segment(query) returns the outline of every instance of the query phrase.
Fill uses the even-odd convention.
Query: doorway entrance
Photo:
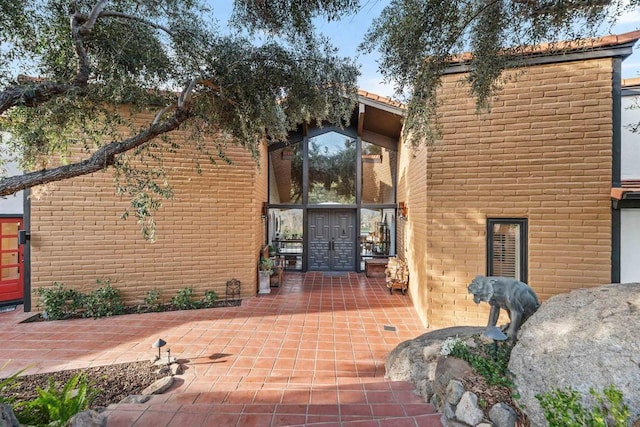
[[[22,218],[0,218],[0,304],[7,302],[11,302],[23,300],[24,296],[23,276],[22,259],[23,261],[22,247],[19,243],[18,232],[22,227]]]
[[[356,247],[356,217],[355,210],[331,210],[327,209],[317,210],[308,210],[308,270],[323,271],[355,271]]]

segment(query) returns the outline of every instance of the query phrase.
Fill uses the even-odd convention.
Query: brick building
[[[571,51],[558,54],[538,53],[526,58],[529,68],[508,81],[492,102],[491,111],[477,114],[466,84],[461,82],[465,75],[465,63],[451,65],[439,91],[442,139],[435,147],[420,151],[416,158],[407,152],[401,153],[399,200],[407,200],[410,214],[402,230],[404,244],[401,249],[411,266],[411,293],[418,311],[431,326],[485,323],[488,308],[475,305],[467,295],[466,286],[476,274],[510,276],[519,278],[532,286],[543,301],[553,295],[579,288],[620,281],[620,236],[628,231],[620,229],[620,210],[611,199],[611,190],[620,184],[621,108],[621,61],[629,55],[640,31],[601,39]],[[640,269],[625,257],[626,267],[636,270],[626,280],[640,280]],[[637,164],[639,157],[628,159],[627,164]]]
[[[264,146],[260,169],[241,148],[228,148],[233,165],[220,164],[196,175],[187,150],[168,160],[175,194],[156,215],[158,240],[153,244],[143,241],[135,221],[119,219],[129,201],[115,196],[110,171],[57,183],[49,196],[31,200],[24,217],[30,235],[25,265],[27,292],[57,281],[88,292],[99,278],[109,278],[130,303],[139,303],[148,289],[160,288],[167,299],[186,286],[192,286],[198,295],[209,289],[224,295],[225,282],[233,277],[242,281],[242,298],[254,297],[257,289],[257,263],[261,247],[270,243],[291,271],[363,271],[367,261],[396,254],[407,261],[410,271],[409,293],[426,326],[486,323],[488,308],[474,305],[465,288],[475,274],[515,276],[530,284],[543,300],[560,292],[622,280],[640,280],[640,271],[625,248],[640,248],[640,236],[629,231],[640,227],[634,183],[622,170],[638,163],[626,158],[638,154],[631,142],[623,143],[622,120],[634,120],[622,107],[623,95],[636,93],[621,86],[620,63],[631,53],[640,31],[601,39],[562,54],[539,50],[525,59],[530,67],[507,82],[493,101],[491,111],[478,114],[462,80],[466,73],[465,63],[451,64],[440,89],[442,138],[436,146],[414,150],[400,141],[403,108],[393,101],[362,91],[348,127],[300,127],[287,144]]]

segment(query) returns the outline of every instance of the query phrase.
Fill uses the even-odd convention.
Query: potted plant
[[[274,266],[274,261],[270,258],[261,258],[259,265],[259,294],[270,294],[270,277],[273,272]]]

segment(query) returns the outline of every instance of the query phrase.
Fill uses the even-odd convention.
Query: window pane
[[[12,222],[8,223],[0,223],[0,235],[17,235],[18,233],[19,228],[19,224],[15,222]]]
[[[301,144],[296,144],[279,149],[270,152],[269,157],[270,184],[269,193],[269,199],[270,203],[281,203],[302,204],[302,149]]]
[[[394,179],[396,172],[397,157],[396,152],[367,142],[362,141],[362,203],[395,203]]]
[[[361,209],[360,240],[360,246],[361,256],[365,257],[386,256],[395,254],[395,213],[394,209]]]
[[[494,223],[492,226],[492,245],[491,262],[492,270],[490,274],[496,276],[502,276],[520,279],[521,272],[520,265],[520,254],[522,250],[520,239],[520,224]]]
[[[16,265],[16,267],[8,267],[0,268],[0,279],[2,280],[6,280],[19,279],[19,269]]]
[[[309,203],[355,204],[356,153],[356,140],[337,132],[328,132],[309,139]]]
[[[285,269],[302,270],[303,242],[303,211],[300,209],[269,209],[269,243],[274,248],[276,255],[284,258],[285,262]]]

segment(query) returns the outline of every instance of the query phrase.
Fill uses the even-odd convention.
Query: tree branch
[[[154,122],[146,129],[134,136],[125,140],[117,142],[112,142],[100,148],[88,158],[73,164],[11,177],[0,181],[0,196],[6,196],[25,189],[35,186],[93,173],[107,168],[115,163],[116,156],[140,146],[158,136],[176,129],[184,122],[189,119],[191,115],[189,109],[177,109],[171,117],[160,123]]]
[[[148,26],[162,31],[173,37],[177,36],[168,28],[162,25],[158,24],[146,19],[132,15],[123,13],[122,12],[112,11],[108,11],[102,11],[99,16],[100,18],[105,17],[105,18],[112,17],[121,18],[136,21],[144,24]]]
[[[44,103],[55,97],[68,93],[73,87],[72,85],[63,84],[51,82],[43,82],[38,84],[28,85],[17,85],[0,92],[0,115],[12,107],[20,106],[33,107]]]
[[[93,28],[98,18],[104,9],[106,5],[108,0],[99,0],[92,9],[88,18],[81,27],[83,34],[88,34]]]

